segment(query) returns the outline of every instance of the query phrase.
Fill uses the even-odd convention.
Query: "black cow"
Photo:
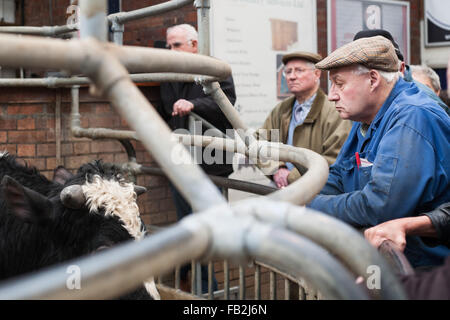
[[[100,161],[96,161],[82,166],[75,175],[61,167],[56,170],[54,181],[50,181],[36,170],[18,162],[16,158],[4,152],[0,157],[0,281],[17,275],[34,271],[47,266],[94,252],[128,240],[140,239],[145,233],[136,202],[136,194],[132,184],[125,182],[118,168]],[[121,298],[128,299],[152,299],[143,287]]]

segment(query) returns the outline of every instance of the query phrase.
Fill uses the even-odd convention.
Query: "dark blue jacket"
[[[326,213],[357,227],[370,227],[392,219],[416,215],[429,211],[450,200],[450,118],[436,102],[431,99],[414,84],[400,79],[370,125],[365,137],[361,134],[361,123],[355,122],[349,136],[335,162],[331,167],[327,183],[318,196],[310,203],[310,207]],[[443,262],[443,257],[450,253],[448,249],[427,247],[417,237],[407,239],[406,255],[414,266],[439,264]],[[358,152],[361,162],[358,168],[355,152]]]

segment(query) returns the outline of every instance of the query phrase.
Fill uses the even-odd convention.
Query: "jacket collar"
[[[316,93],[316,96],[309,112],[306,118],[303,123],[314,123],[317,118],[319,117],[322,106],[326,97],[326,96],[322,89],[319,88]],[[287,114],[286,115],[285,121],[288,121],[288,125],[291,118],[294,105],[296,100],[294,95],[285,100],[286,104],[284,106],[285,110],[281,110],[283,114]]]
[[[402,78],[400,78],[396,83],[385,101],[372,122],[370,126],[374,128],[377,128],[387,110],[388,110],[392,103],[397,97],[400,93],[410,86],[408,82],[407,82]]]

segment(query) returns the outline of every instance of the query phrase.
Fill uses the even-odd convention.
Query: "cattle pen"
[[[225,62],[209,57],[209,0],[174,0],[139,10],[106,15],[106,0],[80,0],[79,39],[64,40],[30,36],[54,36],[74,31],[74,26],[48,27],[1,27],[0,32],[24,34],[20,36],[1,34],[0,39],[0,65],[13,68],[32,68],[45,66],[53,70],[64,70],[73,76],[61,78],[25,79],[1,79],[0,86],[70,88],[71,113],[70,130],[73,137],[93,139],[114,139],[120,141],[127,153],[127,161],[120,164],[133,180],[142,175],[166,175],[191,205],[195,213],[175,224],[151,233],[141,241],[123,244],[101,253],[52,267],[35,274],[0,283],[0,299],[109,299],[131,290],[150,277],[159,277],[159,288],[163,299],[247,299],[246,276],[250,272],[254,277],[252,298],[280,299],[279,289],[284,288],[283,299],[406,299],[405,294],[394,272],[395,266],[405,272],[410,272],[404,258],[386,244],[383,255],[367,243],[359,232],[338,220],[304,207],[320,190],[327,180],[328,165],[322,157],[309,150],[258,140],[223,93],[218,82],[231,74],[231,69]],[[207,94],[211,95],[234,127],[236,134],[235,138],[173,134],[150,103],[133,82],[149,82],[181,81],[201,84]],[[294,183],[281,190],[244,182],[208,176],[191,160],[188,152],[181,145],[214,148],[244,155],[255,162],[290,161],[307,172]],[[200,56],[151,48],[123,46],[124,24],[137,19],[149,18],[170,10],[175,10],[190,4],[197,8]],[[91,94],[107,99],[132,130],[82,127],[79,104],[80,86],[89,85]],[[209,262],[209,293],[202,295],[199,262],[215,261],[223,266],[224,288],[213,293],[211,284],[213,262]],[[216,189],[215,184],[265,196],[231,203]],[[136,162],[136,153],[130,141],[139,141],[158,163],[159,168],[144,166]],[[366,271],[371,266],[377,266],[382,274],[380,286],[367,290],[354,282],[359,275],[367,282],[371,274]],[[77,265],[83,272],[81,283],[82,290],[68,290],[67,285],[67,267]],[[180,291],[179,265],[192,262],[191,293]],[[229,272],[230,264],[239,266],[237,286],[230,286]],[[261,280],[264,269],[269,277],[268,296],[262,295]],[[172,150],[177,150],[186,161],[174,165]],[[112,30],[114,43],[105,41],[108,25]],[[163,279],[170,277],[173,288],[168,288]]]

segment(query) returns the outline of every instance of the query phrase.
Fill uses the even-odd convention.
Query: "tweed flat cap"
[[[313,63],[316,63],[322,60],[322,56],[318,54],[308,52],[298,51],[299,52],[295,52],[287,54],[282,57],[282,61],[284,65],[285,64],[289,61],[293,59],[301,59],[309,61]]]
[[[352,40],[356,40],[362,38],[372,37],[380,35],[390,40],[394,47],[398,58],[399,60],[404,61],[404,57],[400,50],[399,46],[398,45],[389,31],[382,29],[374,29],[370,30],[362,30],[357,33]]]
[[[316,64],[316,68],[324,70],[328,70],[347,66],[355,64],[360,64],[370,69],[374,69],[391,72],[398,71],[398,59],[393,45],[389,40],[382,36],[374,36],[376,37],[362,38],[349,43],[337,49],[320,62]]]

